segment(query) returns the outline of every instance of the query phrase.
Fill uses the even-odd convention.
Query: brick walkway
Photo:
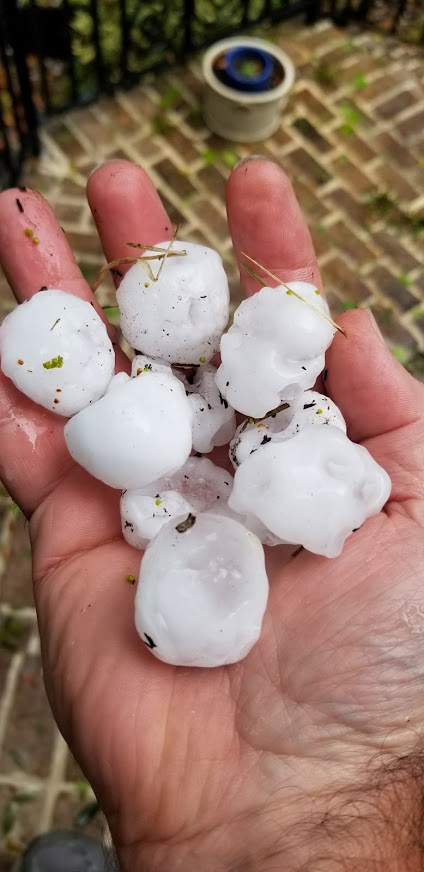
[[[139,161],[150,172],[173,219],[181,223],[180,237],[209,243],[221,251],[229,273],[234,300],[238,298],[237,274],[234,268],[223,203],[225,180],[233,163],[253,150],[273,156],[290,174],[311,228],[328,296],[334,312],[357,305],[371,306],[396,357],[424,379],[424,307],[423,284],[424,192],[424,112],[422,51],[376,34],[336,29],[325,22],[310,30],[292,22],[266,33],[290,54],[297,66],[297,82],[279,130],[272,138],[257,146],[234,146],[209,133],[201,121],[200,102],[202,88],[198,63],[169,72],[139,87],[51,121],[43,130],[43,155],[37,166],[27,168],[25,183],[40,189],[54,206],[86,277],[92,279],[103,261],[84,193],[86,179],[93,166],[115,156]],[[0,671],[5,687],[0,715],[0,788],[4,859],[0,870],[31,836],[52,826],[73,826],[77,812],[92,799],[55,728],[46,703],[41,677],[38,643],[30,584],[30,552],[23,519],[13,514],[6,496],[0,498],[0,566],[3,625],[0,650]],[[0,287],[0,314],[13,306],[4,282]],[[103,304],[114,304],[111,284],[101,290]],[[87,827],[98,831],[98,817]]]

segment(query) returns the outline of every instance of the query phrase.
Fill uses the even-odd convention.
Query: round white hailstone
[[[59,415],[70,417],[102,397],[113,375],[115,363],[115,354],[104,323],[90,304],[64,291],[52,289],[38,292],[28,301],[14,309],[4,320],[0,329],[0,347],[1,367],[5,375],[11,379],[18,389],[38,404]]]
[[[217,447],[228,444],[234,434],[236,427],[235,412],[218,390],[215,378],[217,370],[215,366],[208,364],[199,368],[191,385],[184,376],[182,378],[193,413],[193,449],[203,454],[208,453]]]
[[[64,432],[66,443],[72,457],[91,474],[111,487],[120,489],[141,487],[178,469],[184,464],[191,451],[192,414],[184,389],[178,379],[159,373],[152,372],[142,377],[122,379],[122,373],[115,377],[118,381],[101,400],[84,410],[67,422]]]
[[[131,376],[136,377],[142,374],[150,372],[159,372],[173,376],[171,365],[167,362],[146,356],[147,355],[138,354],[133,358],[131,370]]]
[[[306,391],[300,395],[285,408],[258,422],[248,419],[239,426],[233,439],[230,444],[230,458],[235,468],[262,446],[272,442],[279,442],[296,435],[306,424],[332,425],[339,428],[346,434],[346,424],[341,412],[333,401],[326,396],[314,391]]]
[[[301,392],[312,387],[317,377],[324,367],[324,355],[335,334],[335,328],[317,312],[290,293],[290,289],[297,292],[328,316],[329,310],[326,302],[313,285],[302,282],[291,282],[289,291],[284,285],[273,289],[266,287],[241,303],[234,315],[234,323],[222,337],[220,346],[222,363],[218,370],[216,379],[219,390],[233,408],[249,416],[262,417],[286,401],[290,402]]]
[[[265,568],[263,547],[257,538],[238,522],[226,517],[207,513],[180,518],[166,525],[150,543],[143,558],[135,601],[135,624],[140,637],[156,657],[170,664],[188,666],[213,667],[234,663],[244,658],[259,638],[268,595],[268,581]]]
[[[121,510],[122,532],[127,542],[137,548],[142,549],[146,548],[149,542],[168,521],[192,513],[211,511],[231,515],[228,505],[228,499],[232,489],[233,479],[231,475],[206,458],[190,457],[178,471],[142,488],[125,490],[121,498]]]
[[[389,476],[373,459],[366,449],[351,442],[341,429],[330,425],[322,428],[308,423],[298,434],[280,443],[272,442],[243,461],[235,473],[233,490],[229,500],[230,507],[236,511],[256,518],[274,534],[287,542],[302,545],[311,552],[329,557],[337,557],[341,552],[346,538],[368,518],[380,511],[389,497],[391,485]]]
[[[157,281],[153,281],[142,261],[137,263],[126,273],[117,292],[117,300],[121,314],[120,323],[123,335],[132,347],[148,355],[175,363],[192,364],[207,363],[219,347],[219,341],[229,317],[229,284],[218,252],[204,246],[187,242],[173,241],[172,251],[186,251],[186,255],[167,257]],[[154,277],[158,275],[161,260],[148,260]],[[165,248],[169,246],[169,241],[158,245]]]

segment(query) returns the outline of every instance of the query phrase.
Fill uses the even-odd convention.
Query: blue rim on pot
[[[225,55],[224,61],[225,65],[225,74],[229,85],[239,90],[255,92],[264,90],[268,87],[273,73],[273,59],[270,53],[260,48],[247,45],[233,48],[228,51]],[[251,72],[247,70],[250,64]]]

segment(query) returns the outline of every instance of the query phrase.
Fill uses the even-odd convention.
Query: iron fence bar
[[[406,6],[406,0],[398,0],[396,7],[395,15],[394,15],[391,27],[391,34],[396,34],[399,24],[401,18],[404,13]]]
[[[39,30],[37,14],[37,8],[35,0],[29,0],[30,19],[34,34],[35,40],[35,47],[37,60],[37,64],[40,77],[41,91],[45,110],[48,114],[51,110],[50,92],[47,78],[45,62],[41,48],[40,30]]]
[[[97,4],[97,0],[90,0],[89,5],[90,12],[93,24],[93,39],[95,51],[95,62],[97,85],[97,90],[99,94],[102,90],[107,90],[107,84],[104,78],[104,65],[100,37],[100,24]]]
[[[72,100],[75,104],[78,100],[78,89],[73,50],[71,27],[71,22],[73,10],[68,0],[62,0],[62,7],[65,14],[69,30],[69,51],[66,59],[67,61],[71,88]]]
[[[7,40],[6,24],[3,13],[3,9],[0,7],[0,59],[6,77],[7,87],[9,93],[12,101],[12,108],[15,126],[20,137],[22,137],[23,132],[22,127],[22,120],[18,108],[18,101],[11,72],[11,63],[7,55],[7,49],[6,38]]]
[[[127,5],[126,0],[119,0],[121,31],[121,46],[120,65],[122,82],[125,84],[128,78],[128,60],[130,40],[129,37],[129,25],[127,11]]]
[[[0,125],[1,143],[2,147],[0,153],[2,156],[5,155],[7,162],[7,166],[12,166],[12,152],[9,140],[9,135],[7,126],[4,117],[3,112],[3,108],[0,101]]]
[[[195,15],[195,0],[184,0],[184,41],[181,50],[182,58],[193,50],[193,32],[192,25]]]
[[[16,73],[20,89],[20,98],[23,108],[27,132],[25,138],[21,140],[22,151],[25,151],[28,145],[33,155],[38,155],[40,150],[40,144],[38,132],[38,115],[36,110],[28,67],[20,38],[20,29],[15,0],[4,0],[4,8],[6,16],[8,33],[13,52],[13,56]]]

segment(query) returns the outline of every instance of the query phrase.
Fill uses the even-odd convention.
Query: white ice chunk
[[[65,439],[72,457],[91,474],[112,487],[121,489],[141,487],[179,469],[185,462],[190,454],[192,443],[192,413],[183,388],[179,380],[166,374],[150,372],[142,377],[122,379],[122,373],[115,377],[119,381],[116,387],[112,383],[110,391],[103,398],[74,417],[65,426]]]
[[[263,547],[257,538],[239,523],[227,517],[207,513],[180,519],[167,524],[150,543],[143,557],[135,602],[135,624],[140,637],[157,658],[171,664],[188,666],[213,667],[237,662],[247,655],[259,637],[268,595],[268,582],[265,568]]]
[[[210,511],[231,515],[228,505],[228,499],[231,492],[233,481],[232,475],[206,458],[190,457],[178,471],[142,488],[125,490],[121,498],[121,510],[122,532],[127,542],[137,548],[144,549],[150,541],[167,522],[182,515]]]
[[[165,374],[172,375],[171,365],[169,363],[162,360],[153,358],[142,354],[138,354],[133,358],[131,370],[131,376],[136,377],[144,373],[153,372],[160,372]]]
[[[241,303],[235,313],[233,326],[222,337],[220,346],[222,363],[217,372],[216,380],[220,391],[232,407],[246,415],[257,418],[262,417],[286,401],[290,402],[301,392],[312,387],[324,366],[325,352],[331,343],[335,330],[327,320],[303,302],[290,293],[290,289],[299,293],[328,317],[329,310],[326,302],[313,285],[305,282],[291,282],[289,290],[284,286],[273,288],[266,287]]]
[[[132,347],[148,355],[174,363],[195,364],[208,362],[219,347],[219,341],[229,317],[229,292],[228,283],[221,259],[217,252],[205,246],[187,242],[174,241],[171,248],[175,251],[187,251],[185,256],[167,257],[157,281],[153,281],[144,265],[138,262],[127,272],[117,291],[117,300],[121,314],[120,324],[124,337]],[[161,261],[148,260],[154,277],[158,275]],[[169,241],[157,245],[165,248],[169,246]]]
[[[248,419],[240,424],[230,445],[230,458],[235,468],[239,466],[244,460],[260,448],[272,441],[279,442],[291,437],[300,431],[306,424],[331,425],[338,427],[346,434],[346,424],[341,412],[333,401],[326,396],[314,391],[305,391],[280,411],[259,421]]]
[[[228,444],[234,434],[236,427],[235,412],[218,390],[215,378],[217,370],[215,366],[210,364],[200,366],[191,385],[186,378],[182,377],[193,413],[193,449],[203,454],[208,453],[217,447]]]
[[[15,308],[4,320],[0,328],[0,349],[1,367],[5,375],[11,379],[18,389],[38,404],[61,416],[70,417],[101,398],[104,394],[114,372],[115,354],[104,324],[98,314],[89,303],[61,290],[38,291],[29,301]]]
[[[309,551],[329,557],[339,556],[346,538],[368,518],[380,511],[389,497],[391,486],[389,476],[373,459],[366,449],[350,441],[341,429],[331,425],[322,427],[308,424],[297,434],[281,443],[271,442],[245,459],[237,469],[229,504],[232,509],[257,519],[279,538],[294,544],[301,544]]]

